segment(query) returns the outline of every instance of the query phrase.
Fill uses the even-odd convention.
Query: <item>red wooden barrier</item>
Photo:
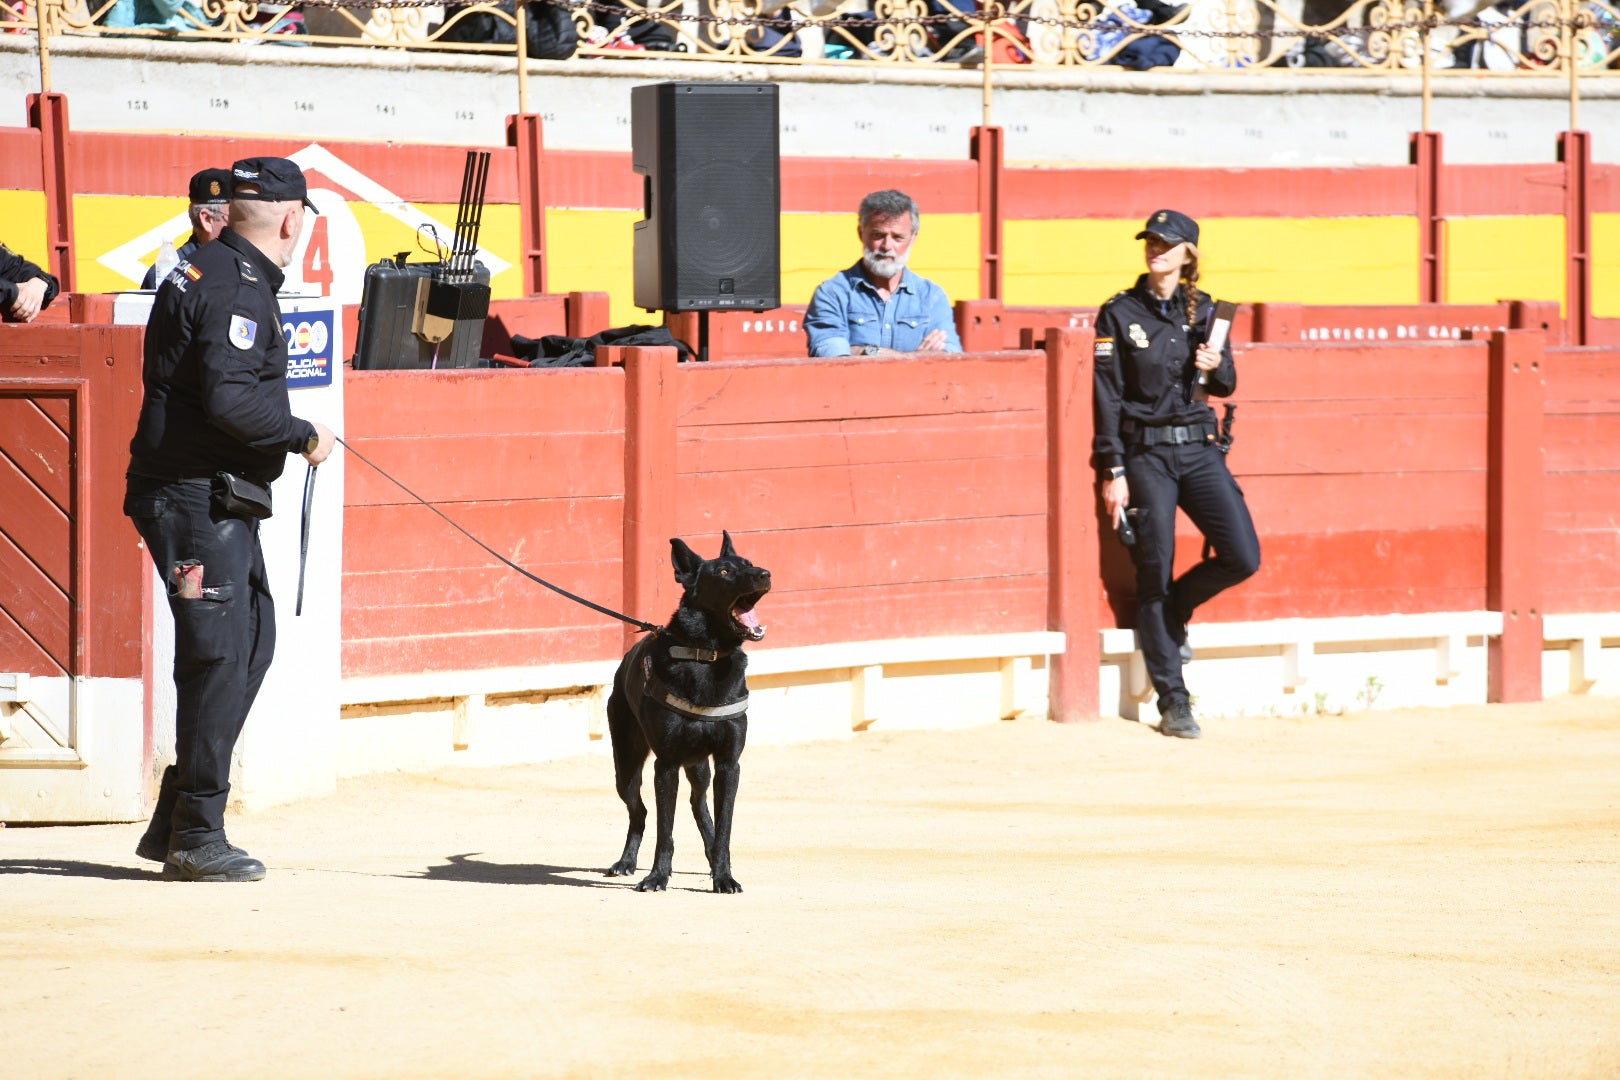
[[[1097,718],[1102,587],[1098,574],[1100,551],[1090,443],[1093,400],[1092,335],[1082,330],[1058,329],[1048,333],[1046,340],[1047,484],[1048,628],[1066,634],[1066,653],[1052,659],[1049,675],[1049,708],[1051,719],[1064,723]]]
[[[349,372],[345,387],[346,437],[365,455],[497,550],[560,586],[614,607],[622,597],[621,559],[624,480],[624,375],[620,369],[585,368],[534,373],[496,370]],[[516,575],[359,461],[353,459],[346,470],[343,663],[345,676],[517,666],[614,657],[620,650],[619,626]]]
[[[1620,343],[1615,346],[1548,350],[1544,360],[1545,405],[1542,446],[1545,523],[1541,550],[1543,612],[1592,613],[1620,611],[1620,430]]]
[[[808,343],[802,320],[808,305],[787,305],[781,308],[761,313],[728,311],[711,313],[709,331],[710,359],[742,359],[808,357]],[[697,350],[699,339],[698,312],[681,312],[668,315],[668,325],[676,338]]]

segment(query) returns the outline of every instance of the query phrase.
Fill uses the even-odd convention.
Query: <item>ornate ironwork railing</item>
[[[247,0],[0,0],[0,30],[37,34],[43,55],[51,37],[88,35],[257,43],[358,45],[516,55],[520,24],[532,58],[652,56],[776,63],[962,67],[1022,65],[1066,69],[1172,68],[1228,72],[1292,68],[1374,73],[1448,73],[1620,75],[1620,0],[1511,0],[1496,4],[1466,0],[1161,0],[719,0],[543,0],[465,3],[412,0],[302,0],[284,4]]]

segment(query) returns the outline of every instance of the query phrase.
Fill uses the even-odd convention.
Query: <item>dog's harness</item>
[[[749,698],[746,691],[740,699],[715,706],[701,706],[690,702],[671,691],[657,676],[652,669],[652,658],[646,649],[652,638],[644,638],[633,646],[625,661],[630,685],[626,688],[633,694],[639,694],[692,719],[708,721],[727,719],[744,714],[748,708]],[[676,659],[686,659],[712,663],[728,656],[736,650],[718,650],[700,649],[683,646],[670,646],[670,655]]]

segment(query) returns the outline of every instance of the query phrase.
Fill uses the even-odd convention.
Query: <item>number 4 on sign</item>
[[[326,296],[331,294],[334,277],[329,252],[327,220],[323,217],[315,217],[306,247],[302,268],[302,274],[305,284],[313,289],[318,289],[320,295]]]

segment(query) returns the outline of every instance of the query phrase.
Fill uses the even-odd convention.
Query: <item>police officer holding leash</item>
[[[1209,342],[1215,303],[1197,287],[1199,226],[1187,215],[1166,208],[1151,215],[1141,232],[1147,269],[1131,289],[1117,294],[1101,307],[1096,324],[1094,391],[1095,423],[1094,450],[1104,505],[1129,546],[1137,573],[1137,639],[1158,697],[1163,735],[1195,739],[1201,734],[1182,675],[1183,661],[1191,659],[1185,626],[1198,605],[1256,573],[1260,562],[1259,542],[1244,498],[1226,465],[1222,435],[1206,396],[1228,397],[1236,388],[1236,374],[1229,341],[1217,348]],[[1177,506],[1207,538],[1205,557],[1178,579],[1172,580]]]
[[[235,162],[228,228],[175,267],[158,288],[144,341],[144,399],[131,450],[125,506],[166,584],[175,625],[176,761],[163,775],[154,816],[135,853],[162,863],[165,880],[242,881],[263,879],[265,866],[225,839],[224,820],[233,748],[272,659],[275,640],[274,611],[259,540],[259,520],[271,514],[269,484],[282,473],[288,453],[300,453],[313,466],[328,457],[336,441],[329,428],[292,416],[285,378],[287,354],[276,293],[301,235],[308,201],[304,175],[295,163],[275,157]]]

